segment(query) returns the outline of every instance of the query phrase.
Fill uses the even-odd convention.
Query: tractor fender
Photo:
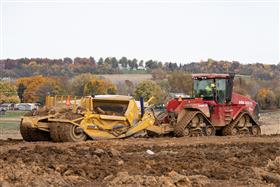
[[[255,119],[252,115],[248,110],[244,110],[239,113],[238,114],[236,118],[234,120],[238,121],[240,119],[238,118],[240,118],[246,114],[247,116],[248,114],[250,118],[254,124],[260,126],[260,122],[259,124],[257,120],[255,120]],[[238,120],[236,120],[237,118]]]
[[[181,111],[178,115],[177,119],[177,123],[181,120],[184,115],[189,111],[196,111],[204,117],[204,118],[207,122],[209,124],[214,127],[214,126],[209,119],[205,114],[205,112],[204,114],[201,110],[194,108],[185,108],[185,109]]]
[[[245,105],[241,107],[233,114],[233,115],[232,119],[235,120],[238,116],[239,118],[239,115],[243,112],[245,112],[251,115],[249,116],[252,116],[252,113],[249,111],[247,106]]]
[[[187,110],[197,110],[201,112],[202,114],[208,118],[210,118],[210,112],[208,104],[202,103],[187,103],[184,108]]]

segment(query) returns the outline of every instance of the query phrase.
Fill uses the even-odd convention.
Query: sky
[[[37,57],[43,58],[86,57],[92,56],[97,59],[101,57],[125,57],[147,60],[151,59],[166,62],[188,63],[208,59],[236,61],[243,63],[257,63],[276,64],[280,62],[279,33],[279,3],[275,1],[257,1],[251,2],[225,0],[221,1],[153,0],[132,0],[128,1],[120,0],[111,1],[107,0],[57,1],[48,1],[1,0],[1,50],[0,59],[8,58]]]

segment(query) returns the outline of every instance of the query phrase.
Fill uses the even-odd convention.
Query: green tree
[[[126,68],[128,64],[128,59],[126,57],[122,57],[119,61],[119,62],[122,66],[122,67]]]
[[[21,82],[18,86],[17,91],[20,101],[23,102],[24,96],[23,98],[24,94],[25,89],[26,91],[26,86],[22,83]]]
[[[92,74],[88,73],[83,73],[85,74],[81,74],[77,76],[76,76],[70,80],[71,89],[70,87],[70,89],[73,95],[79,96],[83,96],[84,92],[84,86],[89,82],[94,79],[96,79],[96,76]]]
[[[139,67],[140,66],[144,67],[144,61],[142,59],[139,63]]]
[[[145,63],[145,67],[150,69],[154,69],[158,68],[158,65],[156,61],[150,60]]]
[[[100,66],[104,64],[103,58],[100,58],[98,61],[98,65]]]
[[[118,61],[114,56],[111,60],[112,64],[112,68],[118,68]]]

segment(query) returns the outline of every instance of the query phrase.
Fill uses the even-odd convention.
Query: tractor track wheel
[[[214,127],[211,125],[207,125],[204,129],[204,135],[207,136],[214,136],[216,134],[216,130],[215,127]]]
[[[86,134],[82,131],[82,129],[74,125],[67,123],[61,123],[57,126],[59,126],[58,131],[60,141],[65,142],[78,142],[85,141],[87,138]]]
[[[260,126],[256,125],[253,125],[250,129],[250,131],[251,135],[256,136],[261,135],[261,130]]]
[[[21,123],[20,126],[20,132],[23,138],[23,140],[30,142],[33,141],[49,141],[51,140],[50,133],[45,131],[40,130],[29,127]]]
[[[175,126],[174,128],[174,132],[175,136],[179,137],[188,136],[190,135],[190,131],[187,127],[190,122],[193,118],[198,112],[196,111],[187,111],[181,119]]]
[[[233,127],[230,125],[228,125],[224,127],[222,131],[223,136],[233,136],[238,134],[238,130],[237,127]]]

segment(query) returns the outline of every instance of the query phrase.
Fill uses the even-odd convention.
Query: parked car
[[[4,108],[0,107],[0,115],[5,115],[6,111],[6,109]]]
[[[13,110],[14,109],[14,105],[16,104],[13,103],[4,103],[0,105],[0,107],[5,109],[6,110]]]
[[[39,104],[37,103],[20,103],[15,105],[15,109],[23,111],[28,111],[37,110],[39,108]]]

